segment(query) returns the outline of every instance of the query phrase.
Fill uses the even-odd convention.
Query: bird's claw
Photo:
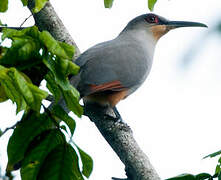
[[[104,118],[106,119],[110,119],[114,121],[115,122],[120,123],[118,122],[123,122],[121,117],[119,113],[116,108],[117,107],[112,108],[108,107],[105,111],[104,114]]]

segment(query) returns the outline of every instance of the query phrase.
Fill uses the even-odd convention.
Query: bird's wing
[[[106,90],[119,91],[125,89],[125,87],[123,87],[122,83],[118,80],[114,81],[113,81],[98,85],[92,84],[90,86],[91,91],[93,92],[108,91]]]
[[[133,87],[140,83],[139,81],[142,79],[146,72],[146,64],[142,62],[139,62],[140,60],[145,61],[145,59],[138,58],[138,54],[142,54],[140,48],[136,46],[132,46],[129,44],[122,44],[122,42],[113,40],[111,41],[105,42],[97,45],[91,48],[82,54],[75,62],[75,63],[81,67],[80,74],[80,80],[77,88],[80,92],[82,96],[88,95],[95,92],[106,91],[110,90],[113,91],[120,91],[124,89],[128,89]]]

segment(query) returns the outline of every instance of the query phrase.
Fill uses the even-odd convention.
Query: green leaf
[[[1,0],[0,5],[0,12],[4,12],[7,11],[8,7],[8,0]]]
[[[8,100],[8,98],[5,92],[4,87],[0,85],[0,102],[4,102],[4,101]]]
[[[66,76],[71,75],[75,75],[79,72],[80,68],[80,67],[76,65],[76,64],[71,61],[65,60],[63,60],[63,62],[64,66],[65,64],[64,69],[66,68],[67,69],[66,74]]]
[[[64,59],[56,58],[57,62],[57,67],[56,67],[58,71],[58,67],[61,69],[59,69],[62,74],[62,76],[66,77],[71,74],[73,75],[77,74],[79,70],[79,66],[78,66],[71,61],[69,60]]]
[[[60,128],[61,129],[65,131],[67,133],[68,133],[67,129],[65,125],[61,125]]]
[[[3,133],[1,129],[0,130],[0,137],[1,137]]]
[[[0,47],[0,60],[2,57],[2,55],[3,57],[6,50],[7,49],[1,46]],[[1,25],[1,20],[0,23]],[[1,44],[1,39],[0,42]]]
[[[35,13],[38,13],[45,5],[48,1],[49,0],[35,0],[35,7],[31,10]]]
[[[221,173],[219,173],[218,178],[218,180],[221,180]]]
[[[32,113],[27,114],[29,115],[23,116],[23,117],[22,121],[17,125],[12,135],[9,140],[7,150],[8,154],[8,158],[7,171],[12,171],[15,164],[16,164],[22,160],[23,160],[26,151],[29,145],[33,139],[44,131],[52,128],[53,124],[52,120],[44,114]]]
[[[32,97],[33,95],[33,101],[31,101],[27,104],[29,105],[31,109],[38,111],[40,111],[41,104],[42,100],[46,98],[48,95],[48,93],[47,92],[40,89],[36,86],[32,84],[28,84],[28,87],[30,91],[31,95]],[[24,91],[24,93],[26,92],[28,91]]]
[[[24,70],[24,66],[29,68],[31,67],[38,62],[40,58],[40,54],[39,52],[41,48],[41,45],[38,39],[38,30],[35,26],[33,27],[27,28],[20,31],[11,29],[4,28],[3,31],[2,39],[4,40],[4,39],[8,38],[12,40],[12,43],[10,48],[2,48],[2,52],[0,58],[0,64],[9,67],[14,66],[18,66],[20,65]]]
[[[65,63],[64,59],[57,58],[53,59],[54,58],[49,55],[47,55],[43,60],[44,64],[49,68],[52,73],[54,77],[55,83],[59,86],[65,101],[68,108],[80,117],[82,115],[83,111],[83,110],[79,103],[79,99],[80,95],[78,91],[71,85],[67,77],[64,76],[69,74],[68,73],[69,65]],[[69,62],[73,63],[70,61],[69,61]]]
[[[27,108],[27,104],[25,102],[24,98],[23,98],[18,90],[18,86],[16,82],[15,82],[13,77],[12,77],[8,74],[9,70],[10,69],[5,68],[2,66],[0,66],[0,82],[3,87],[6,94],[8,98],[9,98],[13,101],[11,102],[16,102],[17,106],[17,110],[16,111],[18,112],[22,110]]]
[[[82,174],[88,178],[90,177],[88,176],[90,176],[93,169],[93,161],[91,157],[81,149],[77,146],[76,146],[79,152],[81,158],[82,166],[83,164],[82,170]]]
[[[57,105],[53,106],[51,113],[55,116],[61,120],[66,123],[70,130],[71,134],[72,136],[75,130],[76,124],[73,118],[72,118],[65,112],[61,106]]]
[[[203,180],[208,179],[213,177],[209,174],[207,173],[201,173],[195,176],[195,178],[197,180]]]
[[[74,87],[70,86],[70,89],[66,90],[63,91],[63,96],[65,100],[66,104],[70,111],[73,111],[78,117],[82,117],[81,116],[83,113],[83,109],[79,103],[79,93]]]
[[[193,176],[195,175],[189,174],[182,174],[178,176],[171,178],[165,180],[203,180],[208,179],[213,177],[209,174],[207,173],[200,173],[200,174]]]
[[[40,138],[40,142],[36,147],[32,148],[31,149],[28,153],[27,152],[23,161],[22,160],[21,174],[22,180],[38,179],[37,178],[38,173],[40,169],[40,168],[48,154],[57,146],[60,144],[64,144],[66,142],[64,136],[59,130],[55,129],[54,130],[50,130],[45,133],[42,134],[43,138],[44,139]]]
[[[14,37],[20,37],[27,36],[35,38],[38,38],[40,32],[39,32],[37,27],[35,26],[34,26],[20,30],[11,29],[7,28],[3,28],[2,34],[3,32],[2,39],[3,40],[7,38],[12,39],[12,41]]]
[[[68,59],[72,59],[73,55],[71,54],[74,54],[69,52],[71,51],[75,52],[74,51],[74,47],[70,45],[64,45],[64,43],[61,43],[57,41],[52,37],[50,33],[46,31],[42,31],[39,38],[40,38],[41,42],[47,47],[48,51],[49,51],[53,54],[54,54],[59,57],[61,58]],[[71,49],[72,47],[72,50]]]
[[[7,97],[17,104],[17,109],[16,111],[18,112],[22,110],[26,110],[26,111],[30,108],[36,111],[40,111],[41,101],[48,96],[48,93],[42,90],[41,90],[36,86],[28,82],[21,73],[20,73],[14,68],[6,68],[2,66],[0,66],[0,82],[3,87]]]
[[[75,51],[74,46],[68,44],[63,42],[60,42],[58,41],[59,44],[64,50],[70,59],[72,59],[73,55],[74,57],[74,53]]]
[[[79,66],[75,65],[70,65],[74,63],[70,61],[65,59],[57,58],[50,56],[52,55],[47,55],[43,60],[44,63],[53,74],[56,82],[62,87],[66,89],[70,88],[69,87],[69,82],[67,76],[71,74],[76,74],[79,70]]]
[[[148,0],[148,7],[150,11],[153,11],[155,4],[157,1],[158,0]]]
[[[23,6],[27,6],[28,2],[28,0],[21,0],[21,1],[23,5]]]
[[[64,145],[59,145],[48,155],[43,164],[39,173],[38,174],[38,179],[45,180],[71,180],[69,179],[78,180],[83,180],[79,167],[77,154],[76,153],[74,149],[68,144],[62,144]]]
[[[113,4],[113,1],[115,0],[104,0],[104,4],[105,8],[111,8]]]
[[[55,81],[54,77],[52,73],[53,72],[49,72],[45,77],[45,79],[47,82],[46,86],[48,89],[53,95],[55,99],[55,103],[59,103],[58,102],[60,99],[61,95],[61,91],[59,87]]]
[[[181,174],[181,175],[171,178],[165,180],[196,180],[196,177],[194,175],[190,174]]]
[[[219,163],[216,167],[215,172],[215,174],[219,174],[221,172],[221,168]]]
[[[221,156],[218,160],[218,161],[221,165]]]
[[[40,44],[36,41],[30,38],[26,37],[16,37],[18,38],[13,38],[12,45],[13,46],[9,48],[5,48],[5,52],[3,57],[0,59],[0,63],[1,65],[10,66],[15,66],[22,65],[24,66],[24,63],[31,63],[36,60],[34,59],[38,59],[39,57]],[[28,65],[26,64],[25,64],[26,67]]]
[[[212,158],[216,156],[221,154],[221,150],[218,151],[213,153],[212,153],[202,158],[204,159],[209,157]]]

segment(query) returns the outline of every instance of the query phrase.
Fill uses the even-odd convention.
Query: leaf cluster
[[[33,13],[38,13],[45,5],[47,1],[48,3],[48,0],[35,0],[35,5],[33,9],[32,10]],[[0,12],[6,12],[8,9],[8,0],[1,0],[0,7]],[[23,6],[27,6],[28,4],[28,0],[21,0],[21,1],[23,5]]]
[[[218,178],[218,180],[221,180],[221,157],[219,157],[217,166],[216,166],[214,175],[212,175],[208,173],[201,173],[197,175],[187,174],[187,173],[176,176],[172,178],[166,179],[169,180],[207,180],[205,179],[209,180],[213,180],[214,178]],[[208,155],[204,157],[204,159],[209,157],[211,158],[221,155],[221,150],[216,152],[215,152]]]
[[[92,158],[77,146],[74,146],[75,148],[70,144],[66,142],[65,136],[62,132],[56,117],[56,113],[60,113],[60,116],[64,116],[67,118],[65,120],[72,130],[72,133],[75,127],[74,120],[69,117],[61,108],[59,112],[53,113],[58,109],[54,109],[54,111],[41,114],[34,112],[29,112],[28,114],[24,115],[22,119],[18,124],[9,140],[7,149],[8,155],[7,173],[8,175],[14,170],[20,168],[21,177],[23,180],[42,179],[76,179],[83,180],[84,176],[89,177],[91,173],[93,165]],[[79,160],[81,160],[82,168],[79,167]]]
[[[7,38],[11,41],[10,47],[0,45],[0,101],[3,102],[9,99],[17,105],[17,112],[24,110],[24,114],[21,120],[17,124],[9,141],[7,149],[8,155],[7,174],[10,178],[11,171],[21,168],[20,170],[22,179],[28,180],[37,179],[83,179],[90,176],[93,166],[93,162],[90,156],[77,146],[72,140],[76,125],[74,120],[58,105],[53,106],[50,110],[46,108],[42,105],[42,101],[48,96],[48,92],[39,88],[42,81],[45,80],[48,89],[57,103],[61,97],[65,100],[67,107],[80,117],[82,114],[83,110],[79,103],[79,92],[69,83],[68,76],[77,74],[80,68],[72,62],[74,51],[74,47],[63,42],[56,41],[47,31],[40,32],[36,26],[21,30],[17,30],[4,28],[2,36],[2,45]],[[40,113],[41,107],[44,107],[44,113]],[[73,144],[67,142],[68,137]],[[79,161],[81,161],[82,167],[80,167]],[[62,121],[66,125],[61,125]]]
[[[150,11],[153,11],[155,5],[157,1],[158,0],[147,0],[148,4],[148,7]],[[104,0],[104,4],[105,8],[111,8],[113,4],[114,0]]]
[[[68,76],[77,74],[79,69],[80,68],[71,61],[74,54],[74,50],[73,46],[57,41],[46,31],[41,32],[35,26],[19,31],[17,30],[4,28],[3,31],[2,40],[9,39],[11,40],[11,47],[1,47],[0,58],[0,100],[3,101],[10,99],[17,104],[17,112],[23,110],[27,111],[30,109],[37,111],[39,111],[41,105],[41,101],[47,97],[48,93],[38,88],[40,83],[44,78],[47,82],[47,87],[55,97],[56,101],[58,101],[62,95],[66,101],[68,108],[79,116],[82,114],[82,108],[79,104],[79,92],[69,83]]]

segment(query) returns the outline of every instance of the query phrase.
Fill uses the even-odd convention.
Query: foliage
[[[22,179],[28,180],[37,179],[83,179],[90,176],[93,166],[92,158],[74,143],[72,139],[76,125],[75,121],[58,105],[54,105],[50,110],[44,107],[42,101],[47,98],[48,92],[39,88],[42,81],[45,80],[48,88],[54,98],[55,102],[58,102],[60,98],[64,99],[68,108],[80,117],[82,114],[83,110],[79,103],[79,92],[69,83],[68,76],[77,74],[80,68],[72,62],[74,51],[74,47],[66,43],[57,41],[46,31],[40,32],[37,27],[33,26],[19,31],[13,29],[3,28],[0,45],[0,103],[9,99],[18,106],[16,112],[24,111],[23,117],[16,125],[12,135],[9,140],[7,150],[8,155],[7,174],[10,179],[13,178],[11,171],[21,168],[20,169]],[[35,13],[39,12],[45,5],[48,0],[35,0],[35,7],[31,10]],[[0,12],[5,12],[8,8],[8,0],[2,0],[0,4]],[[5,47],[1,45],[6,39],[11,39],[11,47]],[[21,0],[23,6],[27,6],[29,0]],[[42,106],[45,108],[43,113],[39,113]],[[66,125],[59,125],[62,121]],[[6,131],[1,131],[2,136]],[[79,168],[80,164],[82,164],[82,168]],[[72,142],[72,145],[67,142]]]
[[[64,180],[68,179],[79,180],[83,180],[83,177],[78,166],[78,157],[74,149],[68,144],[60,144],[54,149],[46,159],[46,163],[41,167],[40,172],[38,178],[42,180],[49,180],[60,179]],[[53,167],[54,168],[50,168],[48,167]]]
[[[48,3],[48,0],[35,0],[35,7],[31,10],[35,13],[38,13],[45,5],[47,1]],[[6,12],[8,8],[8,0],[1,0],[0,7],[0,12]],[[28,0],[21,0],[21,1],[23,5],[23,6],[27,6],[28,4]]]
[[[17,105],[17,112],[24,111],[22,119],[17,123],[12,135],[9,140],[7,150],[8,156],[7,173],[10,178],[11,171],[20,169],[22,180],[43,179],[77,179],[82,180],[89,177],[93,168],[93,163],[92,158],[73,142],[72,138],[76,127],[74,119],[67,114],[61,106],[57,105],[53,106],[50,110],[44,107],[42,100],[47,98],[49,93],[39,88],[40,84],[44,79],[47,83],[47,87],[57,103],[62,96],[65,101],[68,108],[80,117],[83,113],[83,109],[79,104],[79,92],[68,82],[68,76],[77,74],[80,68],[72,62],[74,51],[74,47],[65,43],[57,41],[46,31],[41,32],[34,26],[19,31],[7,28],[3,29],[2,41],[9,38],[11,41],[11,47],[6,47],[2,46],[0,41],[0,103],[9,99]],[[217,178],[221,180],[221,157],[220,157],[213,176],[207,173],[201,173],[197,175],[187,174],[183,174],[166,180],[200,180]],[[31,12],[37,13],[44,7],[48,0],[35,0],[35,5]],[[5,12],[8,8],[8,0],[1,0],[0,7],[0,12]],[[148,0],[148,8],[152,12],[157,0]],[[104,4],[105,8],[111,8],[113,4],[114,0],[104,0]],[[221,154],[221,151],[218,151],[203,158],[215,157]],[[29,0],[21,0],[23,6],[27,6]],[[39,113],[42,106],[45,112]],[[0,129],[0,138],[4,133]],[[61,126],[61,122],[65,124]],[[79,167],[81,163],[83,167]]]
[[[157,1],[158,0],[148,0],[148,7],[150,11],[153,11],[155,5]],[[104,0],[104,4],[105,8],[111,8],[113,4],[114,0]]]
[[[61,42],[57,42],[47,31],[39,32],[37,28],[35,26],[19,31],[12,29],[3,29],[2,41],[8,38],[12,40],[12,44],[10,48],[2,47],[1,48],[0,70],[1,77],[0,80],[2,91],[3,91],[1,99],[9,98],[17,104],[17,112],[23,110],[27,111],[29,108],[36,111],[40,110],[41,100],[47,97],[47,93],[38,88],[39,83],[35,81],[35,76],[28,76],[33,69],[33,67],[38,69],[38,73],[42,74],[42,78],[38,76],[38,80],[42,81],[45,75],[49,73],[52,74],[47,76],[46,80],[49,84],[52,82],[60,88],[53,89],[52,93],[56,94],[56,98],[58,99],[57,94],[62,94],[70,110],[71,110],[79,116],[82,114],[82,109],[78,102],[79,98],[79,94],[75,88],[71,86],[68,80],[68,75],[72,74],[73,75],[77,73],[79,69],[71,60],[74,53],[73,47],[67,44],[65,45]],[[70,96],[72,101],[70,103],[70,98],[67,98],[68,94]],[[33,81],[34,84],[30,83]]]
[[[219,178],[217,179],[220,180],[221,178],[221,157],[219,157],[217,166],[216,166],[214,175],[211,175],[207,173],[201,173],[197,175],[187,174],[183,174],[176,176],[172,178],[166,179],[169,180],[204,180],[206,179],[211,180],[215,178]],[[221,150],[216,152],[215,152],[204,157],[204,159],[209,157],[212,158],[220,155],[221,154]]]
[[[80,117],[83,113],[83,109],[79,104],[79,92],[69,83],[68,76],[77,74],[80,68],[72,62],[74,51],[74,47],[63,42],[56,41],[47,31],[40,32],[37,27],[33,26],[19,31],[13,29],[3,28],[2,41],[0,43],[0,102],[10,100],[18,106],[16,112],[24,111],[22,119],[14,126],[8,129],[15,128],[12,135],[9,140],[7,150],[8,155],[7,172],[8,177],[13,178],[11,171],[19,169],[23,180],[38,179],[83,179],[90,176],[93,166],[92,158],[73,142],[73,137],[76,126],[74,119],[67,114],[61,106],[55,105],[50,109],[45,108],[41,101],[47,98],[48,94],[45,90],[39,88],[42,81],[46,81],[46,85],[53,97],[56,103],[63,97],[68,108]],[[35,5],[31,12],[37,13],[44,7],[48,0],[35,0]],[[5,12],[8,8],[8,0],[1,0],[0,7],[0,12]],[[105,8],[111,8],[114,0],[104,0]],[[6,39],[11,39],[11,47],[5,47],[1,45]],[[148,0],[148,7],[152,10],[156,1]],[[23,6],[28,6],[28,0],[21,0]],[[39,113],[43,106],[45,112]],[[83,166],[80,169],[79,160]],[[2,136],[5,132],[0,131]]]
[[[38,13],[45,5],[48,1],[49,0],[35,0],[35,7],[31,10],[35,13]]]
[[[25,78],[23,74],[19,72],[16,68],[12,67],[10,68],[6,68],[2,66],[0,66],[0,77],[1,89],[0,91],[2,92],[0,100],[4,101],[8,98],[9,98],[14,102],[16,102],[17,106],[17,112],[23,110],[27,111],[29,108],[38,111],[40,110],[41,102],[41,101],[47,97],[48,93],[40,89],[36,86],[31,83],[30,80],[25,80],[28,78]]]
[[[155,4],[157,1],[158,0],[148,0],[148,7],[150,11],[153,11]]]
[[[204,159],[210,157],[210,158],[215,157],[219,155],[221,155],[221,150],[218,151],[213,153],[212,153],[204,157]]]
[[[1,0],[0,7],[0,12],[4,12],[7,11],[8,7],[8,0]]]
[[[104,0],[104,4],[105,8],[111,8],[113,4],[113,1],[115,0]]]
[[[10,176],[11,171],[21,168],[21,177],[26,180],[35,179],[61,179],[84,179],[84,176],[89,177],[92,171],[93,163],[92,158],[75,144],[70,145],[67,140],[72,138],[76,127],[75,121],[58,105],[53,106],[50,110],[46,108],[42,105],[42,101],[48,96],[47,92],[39,88],[41,82],[45,80],[48,88],[57,102],[62,97],[64,98],[68,108],[80,117],[82,114],[83,110],[79,103],[79,92],[68,82],[68,76],[77,74],[80,68],[72,62],[74,51],[73,46],[55,40],[48,32],[44,31],[41,32],[35,26],[18,31],[18,30],[3,28],[2,40],[11,39],[11,47],[0,46],[0,100],[3,102],[9,99],[17,105],[17,112],[24,110],[23,118],[17,123],[12,135],[9,140],[7,149],[8,155],[7,174]],[[39,113],[42,106],[44,107],[44,113]],[[80,160],[83,168],[80,168],[79,162]],[[60,125],[61,122],[67,125]]]
[[[197,175],[187,174],[182,174],[178,176],[171,178],[165,180],[201,180],[210,179],[213,177],[209,174],[205,173],[202,173]]]

